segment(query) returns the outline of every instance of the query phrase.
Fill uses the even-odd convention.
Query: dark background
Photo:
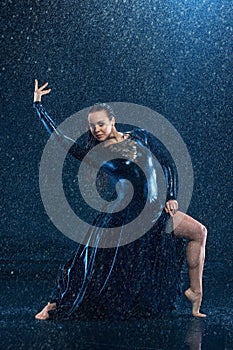
[[[140,0],[64,1],[34,1],[2,1],[2,43],[1,92],[2,100],[1,123],[1,206],[2,210],[1,235],[2,250],[1,257],[1,273],[4,278],[47,276],[54,278],[58,264],[68,257],[75,244],[57,230],[47,216],[40,197],[39,188],[39,163],[48,135],[38,120],[32,107],[34,79],[38,78],[40,85],[48,80],[52,93],[43,99],[44,105],[58,123],[79,110],[99,101],[109,102],[113,101],[128,102],[144,105],[158,112],[168,119],[179,132],[188,148],[194,169],[194,191],[188,213],[206,225],[209,232],[204,284],[210,283],[212,289],[206,291],[207,298],[213,295],[218,295],[215,306],[230,306],[231,302],[224,293],[232,291],[232,175],[231,166],[232,118],[232,2],[227,0],[173,1]],[[48,290],[42,292],[46,297]]]

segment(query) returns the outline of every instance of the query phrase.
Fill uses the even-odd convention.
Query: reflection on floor
[[[183,296],[177,306],[177,310],[170,315],[159,319],[144,319],[129,321],[102,321],[98,320],[86,321],[75,320],[61,321],[38,321],[34,319],[34,314],[46,303],[46,299],[51,288],[52,276],[45,280],[39,275],[25,279],[25,278],[12,274],[11,278],[6,276],[2,280],[0,285],[2,298],[1,307],[1,338],[0,343],[1,349],[39,349],[46,349],[50,350],[57,349],[77,349],[81,350],[86,349],[130,349],[177,350],[181,349],[196,350],[202,349],[219,350],[229,350],[233,348],[233,323],[232,296],[229,289],[223,288],[224,280],[216,285],[207,281],[205,285],[205,296],[202,310],[209,315],[206,319],[197,319],[190,316],[190,306]]]

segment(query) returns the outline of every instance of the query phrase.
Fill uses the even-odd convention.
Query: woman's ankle
[[[47,306],[50,310],[55,309],[57,305],[55,301],[55,303],[52,303],[48,302]]]

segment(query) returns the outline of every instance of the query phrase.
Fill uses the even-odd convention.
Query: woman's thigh
[[[177,211],[175,215],[173,217],[173,222],[174,232],[175,236],[179,237],[183,237],[187,238],[191,240],[201,240],[201,242],[206,235],[206,230],[205,226],[201,224],[201,223],[194,219],[190,216],[179,211]]]

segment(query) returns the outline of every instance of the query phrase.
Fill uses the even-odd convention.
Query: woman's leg
[[[51,301],[56,300],[60,300],[60,295],[61,291],[60,289],[64,282],[63,276],[67,276],[68,271],[73,262],[74,256],[72,256],[70,260],[66,263],[64,267],[61,266],[58,271],[56,282],[52,295],[50,295],[50,299]],[[35,318],[39,320],[44,320],[49,319],[49,311],[54,310],[56,309],[57,303],[55,302],[48,302],[45,306],[40,312],[35,315]],[[54,294],[55,292],[55,296]]]
[[[189,274],[190,282],[190,288],[185,291],[185,295],[192,305],[192,312],[193,316],[201,317],[205,317],[205,314],[200,313],[200,309],[202,298],[203,293],[202,282],[204,263],[205,257],[205,248],[207,235],[207,231],[205,227],[200,223],[189,216],[179,211],[177,211],[173,216],[174,234],[178,237],[184,237],[189,239],[187,247],[186,256]]]

